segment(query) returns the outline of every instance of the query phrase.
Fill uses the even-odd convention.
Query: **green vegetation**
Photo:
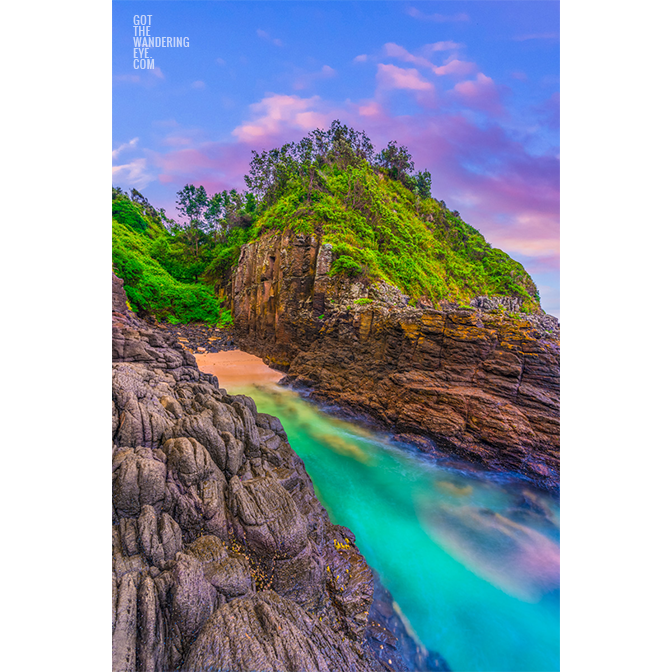
[[[539,308],[539,294],[525,268],[502,251],[491,246],[478,231],[463,221],[457,211],[452,211],[431,196],[431,175],[427,170],[414,174],[414,164],[407,149],[393,141],[377,155],[367,136],[335,121],[328,130],[315,130],[300,141],[260,153],[254,152],[245,181],[248,192],[224,191],[209,196],[202,186],[187,185],[177,193],[176,208],[183,222],[171,221],[162,210],[156,211],[135,188],[128,194],[113,188],[113,261],[117,274],[124,279],[131,307],[174,322],[202,321],[223,326],[233,323],[230,311],[223,308],[216,296],[224,294],[243,245],[258,238],[267,231],[290,231],[320,235],[323,243],[332,243],[332,276],[342,275],[367,284],[380,280],[394,284],[411,297],[411,306],[423,295],[435,302],[444,299],[465,305],[477,295],[521,297],[525,313]],[[371,299],[357,299],[356,305],[366,305]]]
[[[224,327],[233,325],[234,321],[230,309],[224,309],[221,314],[219,320],[217,324],[218,327]]]
[[[331,272],[368,282],[384,279],[415,299],[425,295],[435,302],[441,299],[467,304],[477,295],[521,297],[525,310],[536,310],[540,304],[537,289],[524,267],[502,251],[491,246],[477,230],[462,220],[458,212],[449,210],[445,204],[431,197],[431,176],[427,170],[413,175],[414,165],[407,149],[392,142],[376,156],[366,135],[335,122],[328,131],[314,131],[301,141],[259,155],[255,151],[246,183],[258,202],[254,238],[266,231],[292,229],[298,232],[320,234],[323,242],[332,244],[334,257]]]
[[[159,319],[177,323],[200,321],[213,324],[220,320],[220,307],[212,286],[185,282],[179,277],[184,275],[183,269],[177,261],[176,243],[161,221],[161,214],[149,209],[138,200],[134,200],[117,190],[113,195],[113,264],[115,271],[125,282],[125,287],[131,308],[137,312],[147,311]],[[181,268],[177,277],[169,271]]]
[[[369,298],[359,298],[354,300],[355,305],[367,305],[373,303],[373,300]]]

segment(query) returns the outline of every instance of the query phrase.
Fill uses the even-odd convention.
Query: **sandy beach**
[[[220,387],[233,391],[250,385],[276,383],[282,378],[284,374],[274,370],[263,363],[262,359],[239,350],[231,350],[212,353],[194,354],[200,370],[206,373],[214,374],[218,379]]]

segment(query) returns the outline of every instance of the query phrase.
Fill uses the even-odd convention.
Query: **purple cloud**
[[[502,108],[500,100],[498,87],[494,83],[493,79],[479,72],[474,80],[469,80],[456,84],[453,90],[456,96],[459,98],[461,103],[469,107],[485,111],[497,116],[502,113]]]

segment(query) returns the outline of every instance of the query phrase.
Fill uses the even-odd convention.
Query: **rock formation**
[[[182,349],[174,336],[154,330],[128,312],[122,282],[113,276],[113,578],[113,671],[277,670],[366,671],[448,668],[440,658],[421,649],[388,612],[389,631],[379,615],[389,611],[390,598],[381,593],[374,622],[370,619],[374,596],[374,579],[349,530],[332,524],[316,496],[301,459],[292,451],[279,419],[259,412],[250,397],[229,395],[218,387],[216,377],[199,372],[193,356]]]
[[[554,316],[506,311],[518,307],[515,299],[478,297],[470,306],[458,306],[443,300],[436,310],[428,300],[417,302],[423,307],[409,307],[408,298],[386,283],[367,285],[339,276],[331,276],[332,249],[316,236],[270,232],[243,248],[231,287],[237,346],[262,357],[270,366],[288,372],[285,381],[310,388],[313,399],[332,402],[394,430],[402,439],[434,447],[500,471],[514,471],[525,474],[541,486],[555,491],[559,483],[559,325]]]

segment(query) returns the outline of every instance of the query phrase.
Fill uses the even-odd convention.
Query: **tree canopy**
[[[401,181],[411,189],[417,188],[416,194],[424,198],[431,196],[431,176],[428,170],[411,177],[415,166],[408,148],[392,140],[380,153],[376,154],[372,142],[365,132],[355,130],[335,119],[327,130],[315,129],[298,142],[287,143],[278,148],[260,152],[253,150],[248,174],[244,178],[247,187],[263,208],[275,202],[292,179],[297,179],[306,184],[309,194],[322,183],[320,169],[327,164],[343,169],[349,166],[356,166],[366,162],[377,170],[384,171],[393,179]]]

